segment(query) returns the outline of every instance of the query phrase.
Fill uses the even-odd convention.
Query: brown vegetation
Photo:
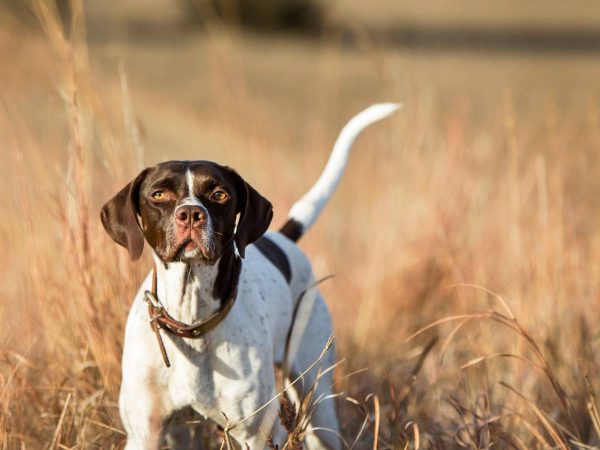
[[[148,256],[136,265],[105,234],[98,219],[99,206],[144,165],[171,158],[203,158],[232,164],[276,205],[275,225],[281,224],[290,205],[316,178],[342,123],[361,107],[378,100],[403,100],[406,108],[396,117],[369,130],[358,142],[344,183],[322,218],[301,244],[313,261],[317,276],[337,275],[322,285],[334,317],[340,363],[336,375],[345,440],[359,448],[587,448],[600,442],[600,418],[597,411],[600,256],[599,67],[581,56],[549,59],[529,56],[472,59],[460,54],[429,56],[380,49],[365,37],[352,50],[331,41],[321,46],[290,38],[274,41],[214,25],[202,36],[181,34],[172,47],[166,37],[148,45],[126,40],[115,30],[116,44],[93,43],[88,47],[79,9],[69,36],[64,36],[50,2],[34,2],[43,31],[30,30],[6,15],[0,28],[0,141],[4,195],[0,196],[1,265],[0,342],[0,448],[120,448],[124,438],[117,409],[123,327],[131,299],[150,263]],[[288,405],[281,415],[291,429],[298,425]]]

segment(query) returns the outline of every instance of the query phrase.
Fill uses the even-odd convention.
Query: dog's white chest
[[[157,388],[167,396],[166,400],[174,410],[191,405],[200,414],[210,417],[224,417],[223,414],[232,420],[241,418],[255,410],[271,397],[272,392],[265,392],[261,381],[268,377],[273,377],[273,361],[278,362],[283,354],[283,349],[292,314],[293,304],[289,289],[278,277],[270,276],[263,267],[248,264],[241,274],[236,303],[227,316],[215,329],[198,339],[188,339],[169,335],[161,331],[171,366],[167,368],[159,361],[153,361],[151,371],[156,373]],[[188,306],[193,300],[194,291],[187,291],[182,298],[181,306],[174,311],[179,320],[191,322],[199,310]],[[145,319],[145,323],[135,328],[147,335],[148,345],[158,345]],[[247,255],[248,263],[260,256],[251,252]],[[197,293],[206,294],[200,288]],[[143,316],[143,309],[139,314]]]
[[[269,338],[268,328],[260,327],[245,330],[225,323],[223,327],[198,340],[181,339],[177,344],[177,351],[168,347],[171,355],[171,368],[160,370],[165,375],[163,391],[168,393],[168,402],[174,410],[190,406],[204,417],[210,417],[220,422],[221,427],[227,425],[226,420],[233,422],[248,416],[268,400],[273,393],[265,390],[262,380],[273,375],[273,371],[271,355],[272,349],[270,345],[265,345],[265,338]],[[239,308],[238,314],[245,308]],[[232,313],[232,320],[237,317]]]

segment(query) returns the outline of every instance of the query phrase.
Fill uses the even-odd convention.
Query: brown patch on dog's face
[[[238,194],[233,177],[230,172],[222,167],[210,162],[183,162],[173,161],[159,165],[147,175],[141,186],[139,194],[139,210],[143,233],[147,241],[163,261],[200,259],[212,264],[223,251],[223,247],[232,240],[235,227],[235,220],[238,209]]]
[[[118,243],[128,248],[133,259],[137,259],[141,253],[144,238],[164,262],[187,260],[201,260],[212,265],[226,249],[236,243],[239,253],[243,258],[245,246],[255,241],[266,231],[272,217],[272,205],[231,169],[209,161],[169,161],[145,170],[103,207],[101,217],[107,232]],[[239,212],[240,218],[236,229],[236,217]]]

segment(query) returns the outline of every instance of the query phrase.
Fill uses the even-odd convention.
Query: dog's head
[[[145,239],[164,262],[200,260],[212,265],[234,241],[240,256],[244,256],[245,247],[260,237],[267,229],[272,218],[272,205],[230,168],[206,161],[169,161],[144,170],[103,206],[101,213],[102,222],[107,232],[115,242],[127,248],[133,260],[140,258]]]

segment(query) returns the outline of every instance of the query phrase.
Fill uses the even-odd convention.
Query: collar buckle
[[[159,312],[165,309],[161,302],[153,292],[146,290],[144,294],[144,298],[145,302],[149,304],[156,312]]]

